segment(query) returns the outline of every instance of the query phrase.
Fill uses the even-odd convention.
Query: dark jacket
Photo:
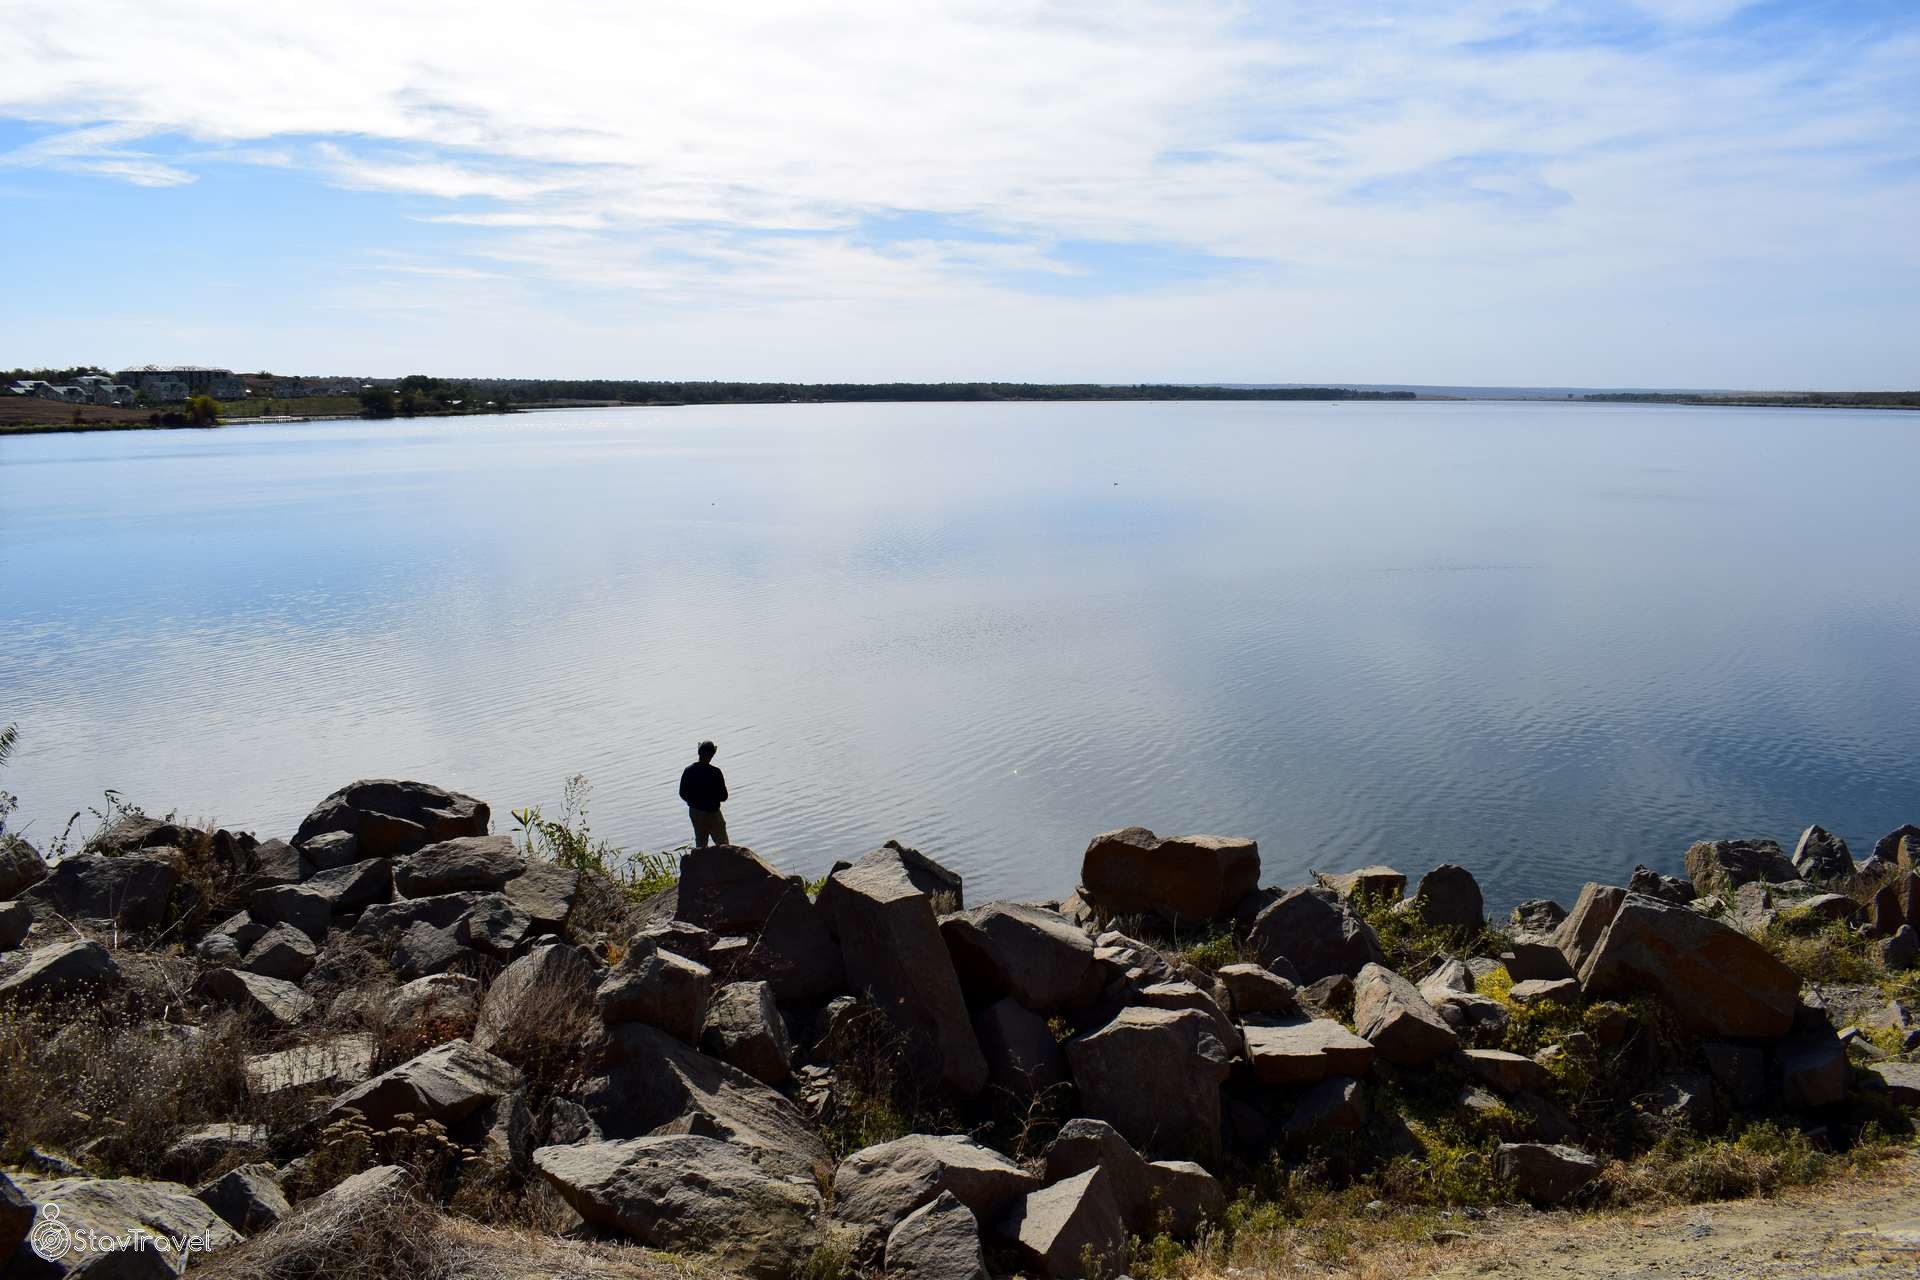
[[[696,761],[682,772],[678,795],[692,809],[711,812],[717,811],[729,797],[723,774],[718,768],[708,763]]]

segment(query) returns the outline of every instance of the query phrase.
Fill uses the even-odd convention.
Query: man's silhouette
[[[718,749],[712,741],[702,741],[697,748],[698,760],[685,768],[680,779],[679,796],[688,806],[695,839],[694,848],[705,848],[709,842],[722,845],[730,843],[720,807],[729,798],[724,776],[711,762]]]

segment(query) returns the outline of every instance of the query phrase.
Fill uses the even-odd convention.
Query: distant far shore
[[[531,410],[732,405],[867,403],[983,403],[1236,401],[1339,402],[1491,401],[1550,403],[1854,409],[1920,409],[1920,392],[1766,392],[1562,391],[1544,388],[1438,387],[1405,388],[1144,384],[1138,385],[966,383],[922,384],[902,383],[864,384],[553,382],[509,380],[475,385],[514,393],[507,407],[437,408],[399,415],[355,412],[350,397],[336,396],[276,400],[265,404],[237,401],[224,406],[217,424],[189,423],[162,409],[85,406],[28,398],[0,398],[0,436],[133,430],[210,429],[228,426],[406,418],[490,416]],[[536,396],[549,388],[587,394]],[[612,394],[592,395],[602,387]]]

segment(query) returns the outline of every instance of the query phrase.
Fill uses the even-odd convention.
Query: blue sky
[[[0,0],[0,242],[11,287],[0,315],[0,364],[194,362],[317,372],[834,379],[983,378],[1829,387],[1920,387],[1920,7],[1910,3],[1544,2],[1291,4],[1159,3],[614,4],[585,0],[526,6],[348,1],[300,7],[213,0]]]

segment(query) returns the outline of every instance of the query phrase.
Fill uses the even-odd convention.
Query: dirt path
[[[1856,1280],[1920,1276],[1920,1157],[1906,1157],[1869,1175],[1847,1178],[1826,1187],[1788,1192],[1777,1199],[1720,1203],[1616,1216],[1568,1217],[1503,1224],[1473,1243],[1469,1257],[1456,1260],[1432,1275],[1445,1280],[1492,1277],[1559,1280],[1812,1280],[1816,1277]]]

